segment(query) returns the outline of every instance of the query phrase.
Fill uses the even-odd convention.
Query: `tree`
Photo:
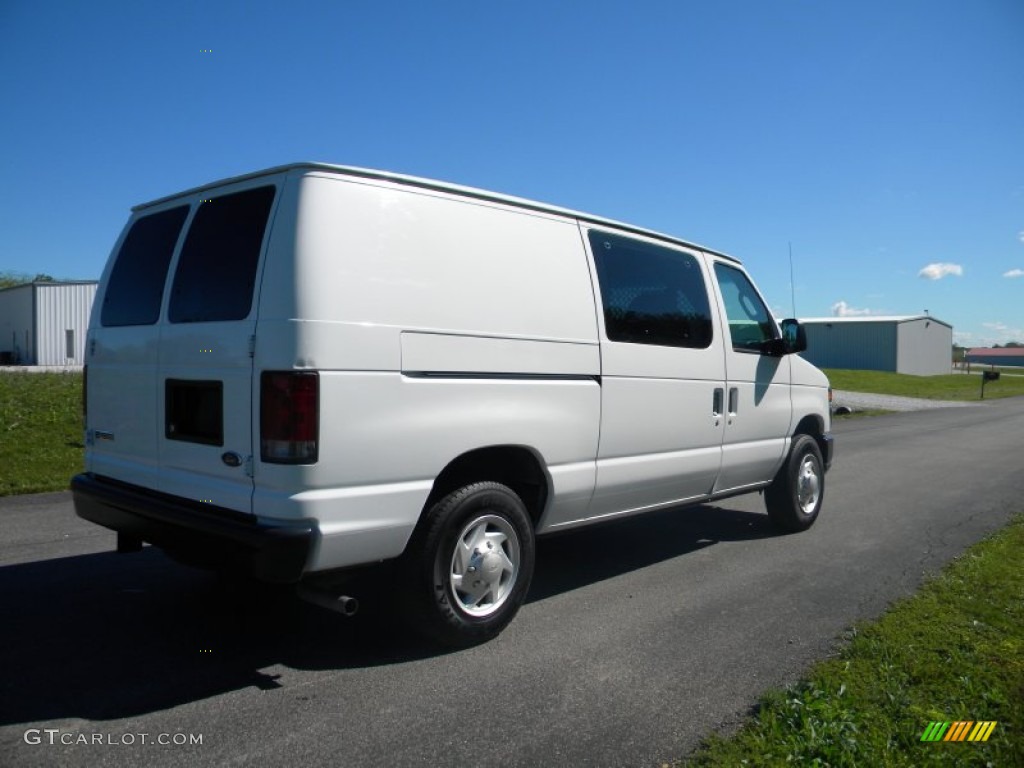
[[[34,282],[57,282],[54,277],[45,273],[37,273],[34,277],[25,274],[12,272],[0,272],[0,289],[8,288],[28,284]]]
[[[8,272],[0,272],[0,289],[13,287],[24,284],[31,281],[25,276],[20,274]]]

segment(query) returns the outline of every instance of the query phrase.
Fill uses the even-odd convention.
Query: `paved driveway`
[[[388,621],[386,609],[366,596],[364,612],[349,620],[271,592],[223,584],[205,573],[178,566],[150,546],[135,554],[115,555],[113,534],[75,518],[66,493],[0,501],[0,766],[384,766],[524,766],[651,766],[689,753],[709,731],[740,722],[765,688],[794,682],[812,662],[829,654],[851,622],[877,616],[893,599],[913,593],[923,578],[1003,523],[1024,504],[1024,474],[1019,471],[1024,397],[974,407],[912,412],[836,424],[836,457],[819,522],[802,535],[779,535],[770,528],[758,495],[642,516],[539,541],[538,568],[527,604],[506,632],[487,645],[455,653],[434,653]],[[203,745],[144,744],[133,734],[203,736]],[[27,729],[55,731],[57,743],[25,743]],[[925,722],[893,723],[917,739]],[[967,701],[963,711],[979,711],[985,702]]]

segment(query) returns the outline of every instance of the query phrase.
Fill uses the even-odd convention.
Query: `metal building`
[[[801,323],[806,329],[808,347],[803,356],[818,367],[827,368],[873,370],[919,375],[948,374],[952,367],[952,326],[932,316],[921,315],[917,316],[875,317],[837,317],[802,319]]]
[[[97,289],[97,281],[35,282],[0,290],[0,363],[7,364],[58,366],[81,366],[84,361],[85,340],[91,310]]]
[[[965,362],[994,366],[1024,366],[1024,348],[1016,347],[1006,348],[973,348],[966,351],[964,358]]]

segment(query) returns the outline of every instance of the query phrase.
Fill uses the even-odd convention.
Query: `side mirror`
[[[784,346],[784,350],[783,354],[791,354],[801,352],[807,349],[806,333],[804,327],[800,325],[799,321],[795,319],[786,319],[781,322],[782,340]]]

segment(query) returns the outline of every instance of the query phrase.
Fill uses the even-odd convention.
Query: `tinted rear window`
[[[248,316],[251,306],[260,251],[275,191],[271,185],[204,201],[194,217],[185,241],[174,278],[168,314],[169,320],[175,323],[239,320]]]
[[[153,324],[157,321],[169,263],[189,209],[186,205],[140,218],[133,224],[120,249],[105,292],[101,315],[101,325],[109,327]]]

